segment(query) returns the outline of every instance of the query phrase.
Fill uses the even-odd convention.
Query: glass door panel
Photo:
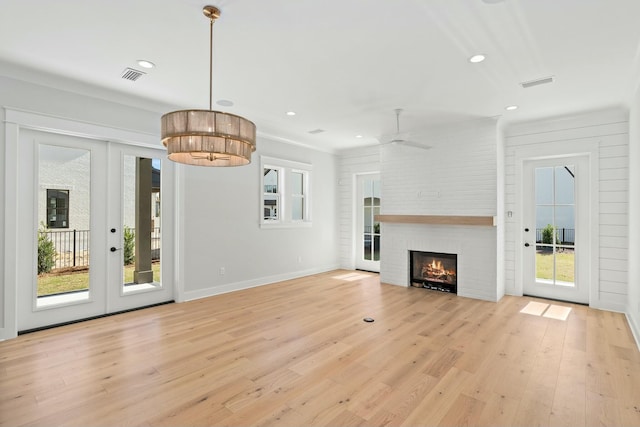
[[[156,158],[148,158],[123,155],[123,178],[122,204],[123,208],[122,245],[123,271],[122,292],[129,292],[153,288],[160,285],[160,279],[161,229],[160,224],[161,202],[160,194],[161,190],[161,160]]]
[[[573,164],[560,166],[535,168],[536,232],[536,279],[552,285],[569,286],[575,286],[575,176]]]
[[[91,150],[84,149],[38,144],[38,223],[37,256],[37,292],[36,307],[44,307],[89,299],[90,277],[89,246],[91,232]]]

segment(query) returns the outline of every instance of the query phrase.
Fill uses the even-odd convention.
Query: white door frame
[[[588,253],[587,257],[590,265],[588,270],[589,290],[589,305],[596,308],[600,307],[599,298],[599,163],[599,140],[595,138],[586,138],[564,142],[553,142],[534,144],[517,148],[514,155],[516,203],[514,215],[516,219],[514,232],[515,252],[515,295],[523,296],[523,269],[525,242],[523,230],[525,226],[524,209],[524,197],[531,196],[524,193],[524,163],[529,160],[533,160],[571,156],[587,156],[589,166],[589,187],[588,218],[585,218],[585,226],[591,230],[589,241],[585,246]]]
[[[21,129],[30,129],[53,133],[75,136],[104,141],[112,141],[124,144],[155,148],[161,148],[159,136],[97,124],[78,121],[9,107],[5,107],[5,201],[4,234],[5,262],[3,275],[4,293],[2,301],[4,315],[0,323],[0,340],[17,337],[17,310],[18,254],[12,249],[17,247],[20,236],[17,229],[18,220],[20,213],[17,208],[20,195],[17,182],[19,157],[18,152]],[[164,259],[173,260],[178,259],[175,243],[172,248],[164,247],[169,253]],[[164,183],[172,187],[170,191],[175,202],[175,189],[178,185],[178,176],[172,183]],[[174,282],[174,296],[181,293],[180,285]],[[173,203],[174,218],[177,217],[178,208],[176,203]],[[177,271],[171,281],[180,275]]]

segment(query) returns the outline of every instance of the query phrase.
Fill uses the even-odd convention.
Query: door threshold
[[[174,299],[169,301],[167,301],[149,305],[134,308],[95,316],[55,324],[19,331],[18,330],[17,335],[22,335],[35,332],[59,327],[82,322],[116,315],[139,310],[145,309],[168,304],[175,303]]]

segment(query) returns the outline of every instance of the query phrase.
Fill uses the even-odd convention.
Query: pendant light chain
[[[210,63],[209,65],[210,71],[209,75],[210,79],[209,110],[212,111],[213,88],[213,26],[215,18],[212,16],[210,19]]]

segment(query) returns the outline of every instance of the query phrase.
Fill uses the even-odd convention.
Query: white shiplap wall
[[[483,120],[438,130],[423,136],[420,141],[433,147],[429,151],[401,145],[386,145],[381,150],[382,214],[453,215],[496,216],[497,196],[497,128],[494,120]],[[381,229],[383,240],[381,247],[381,281],[408,287],[408,250],[423,250],[458,254],[458,291],[460,295],[496,301],[499,297],[496,271],[497,255],[496,228],[402,224],[383,224]]]
[[[380,145],[342,151],[338,157],[338,201],[339,211],[338,215],[339,235],[339,261],[342,268],[349,269],[355,269],[355,249],[354,245],[355,237],[354,223],[355,205],[355,177],[359,174],[372,173],[380,171]]]
[[[597,223],[594,231],[598,236],[597,260],[599,267],[591,283],[598,288],[592,294],[591,305],[600,308],[623,311],[627,292],[628,235],[628,112],[614,109],[573,116],[512,125],[505,129],[505,210],[514,212],[513,218],[505,217],[505,281],[507,293],[519,295],[522,291],[518,283],[516,259],[516,246],[518,241],[517,200],[520,184],[516,182],[517,171],[516,152],[524,147],[537,150],[536,156],[554,155],[553,147],[588,145],[596,148],[593,154],[597,159],[598,190]]]

